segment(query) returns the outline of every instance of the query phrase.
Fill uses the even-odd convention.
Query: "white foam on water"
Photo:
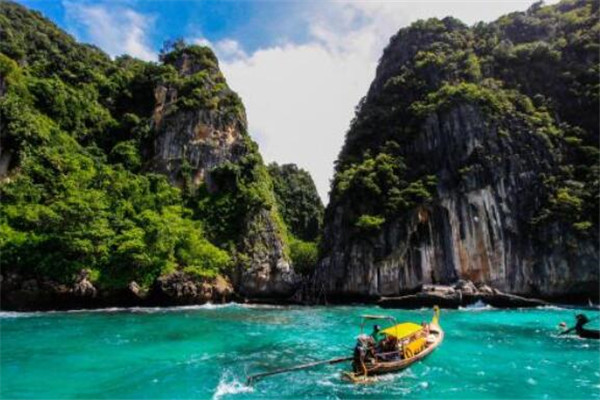
[[[142,313],[152,314],[153,313],[204,310],[215,310],[229,308],[262,309],[282,309],[289,308],[289,306],[262,304],[243,304],[231,302],[220,304],[214,304],[209,302],[201,305],[170,306],[166,307],[112,307],[93,309],[52,310],[46,311],[25,312],[9,311],[0,311],[0,318],[13,318],[39,316],[50,314],[55,314],[98,313],[117,313],[121,312]]]
[[[226,373],[226,375],[222,375],[218,385],[213,396],[213,400],[220,400],[223,396],[228,395],[242,393],[249,393],[254,392],[254,388],[252,386],[248,386],[238,381],[237,379],[228,377]]]
[[[341,381],[340,374],[339,372],[334,372],[334,373],[327,375],[321,379],[317,381],[317,384],[321,386],[334,387],[338,385],[336,382]]]
[[[285,305],[267,304],[260,304],[246,303],[242,304],[236,303],[227,303],[230,304],[235,304],[240,307],[244,308],[257,309],[286,309],[294,306]]]
[[[169,312],[170,311],[182,311],[205,310],[221,309],[228,308],[238,306],[238,304],[234,303],[215,304],[211,303],[207,303],[200,305],[192,305],[169,307],[142,307],[120,308],[115,308],[114,311],[124,311],[144,313]],[[97,311],[108,310],[106,309],[98,309]]]
[[[528,384],[533,385],[537,385],[537,381],[536,380],[532,378],[528,378],[527,381]]]
[[[418,378],[417,377],[411,369],[405,369],[405,370],[398,372],[389,373],[376,376],[377,381],[381,381],[385,382],[388,381],[393,381],[404,378],[414,379]]]
[[[93,309],[52,310],[46,311],[25,312],[7,311],[0,311],[0,318],[13,318],[39,316],[51,314],[66,314],[89,313],[117,313],[121,312],[142,313],[150,313],[171,312],[195,310],[208,310],[229,308],[233,307],[250,308],[246,305],[230,302],[231,303],[217,304],[207,303],[200,305],[193,305],[166,307],[113,307]]]
[[[458,309],[461,311],[481,311],[492,310],[496,308],[491,306],[492,305],[487,304],[480,300],[475,301],[477,302],[468,305],[464,307],[460,306]]]
[[[538,306],[533,309],[544,310],[563,310],[567,309],[567,308],[556,305],[544,305],[542,306]],[[527,310],[527,308],[523,308],[524,309]],[[519,308],[519,309],[523,309],[521,308]]]
[[[42,313],[37,312],[26,312],[6,311],[0,311],[0,319],[5,318],[7,319],[14,318],[33,317]]]

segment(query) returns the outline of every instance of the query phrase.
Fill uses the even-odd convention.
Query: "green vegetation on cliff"
[[[228,121],[246,120],[240,98],[227,87],[211,49],[177,42],[163,51],[160,63],[145,62],[126,56],[112,60],[97,48],[80,44],[40,15],[13,3],[1,1],[0,6],[0,128],[2,144],[0,156],[0,246],[2,271],[68,283],[82,269],[91,270],[91,280],[101,288],[123,288],[132,280],[147,288],[159,276],[178,270],[200,277],[210,277],[226,272],[244,259],[240,223],[254,224],[249,217],[263,209],[268,209],[285,247],[286,228],[278,212],[270,177],[256,146],[242,127],[244,154],[238,162],[227,162],[210,172],[218,191],[203,184],[192,189],[189,165],[181,165],[182,185],[173,186],[166,175],[156,173],[151,160],[157,131],[155,90],[160,87],[177,92],[176,102],[169,105],[165,119],[181,110],[218,110],[221,119]],[[255,226],[247,229],[261,232],[265,227]]]
[[[313,181],[309,173],[293,164],[289,164],[279,165],[275,163],[271,163],[268,167],[269,173],[273,182],[274,190],[279,208],[283,218],[291,233],[302,240],[315,241],[320,233],[322,223],[324,208]]]
[[[313,270],[318,260],[318,243],[323,221],[324,208],[313,181],[309,173],[293,164],[279,165],[275,163],[271,163],[268,168],[273,184],[278,207],[285,223],[289,230],[290,238],[290,255],[296,271],[307,275]]]
[[[492,23],[480,23],[470,28],[454,18],[419,21],[400,31],[392,38],[381,59],[376,80],[358,108],[336,166],[336,172],[332,186],[330,210],[343,203],[352,216],[348,226],[375,233],[387,220],[386,214],[398,215],[430,200],[435,182],[428,169],[429,160],[415,159],[408,149],[434,117],[467,104],[482,112],[499,136],[506,139],[505,144],[530,132],[543,140],[545,149],[557,163],[543,177],[543,186],[538,189],[545,199],[534,206],[538,211],[526,222],[533,228],[558,219],[569,225],[579,234],[590,234],[598,230],[599,154],[598,146],[599,72],[599,2],[591,0],[567,0],[551,6],[534,5],[526,12],[509,14]],[[470,162],[460,167],[461,172],[487,170],[501,154],[475,152]],[[403,150],[390,152],[390,145]]]

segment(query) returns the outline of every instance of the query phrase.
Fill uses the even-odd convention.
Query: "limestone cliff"
[[[545,297],[598,298],[598,242],[597,95],[573,87],[590,89],[598,84],[597,68],[598,58],[594,39],[585,32],[598,30],[598,8],[595,2],[577,1],[544,8],[536,6],[525,13],[515,13],[490,24],[478,24],[472,29],[453,19],[421,21],[393,36],[381,59],[375,79],[352,124],[339,159],[325,220],[323,257],[314,278],[324,286],[330,297],[369,297],[392,296],[413,291],[428,283],[451,283],[463,278],[517,294]],[[580,104],[579,114],[573,112],[573,100]]]
[[[248,153],[246,116],[241,102],[235,93],[228,88],[224,78],[218,68],[217,60],[209,48],[191,47],[172,52],[165,57],[165,63],[174,67],[176,76],[159,83],[154,92],[156,102],[152,118],[152,126],[155,132],[152,158],[154,170],[168,175],[171,182],[180,187],[184,187],[186,178],[191,178],[191,185],[196,187],[204,183],[210,184],[210,170],[227,162],[235,162]]]
[[[150,168],[167,175],[173,184],[192,193],[192,201],[203,200],[210,204],[212,213],[227,214],[230,210],[226,208],[220,209],[214,201],[214,197],[225,196],[237,197],[237,206],[243,209],[230,216],[237,231],[232,234],[237,254],[233,276],[236,288],[241,295],[252,297],[283,297],[292,295],[298,280],[286,253],[286,237],[285,228],[280,220],[270,180],[255,143],[249,138],[245,113],[240,99],[227,85],[219,69],[217,60],[210,49],[196,46],[188,46],[171,52],[162,58],[165,64],[173,66],[177,75],[160,83],[155,90],[156,102],[151,123],[155,134],[153,139]],[[238,173],[251,175],[241,180]],[[200,211],[199,218],[205,217]]]

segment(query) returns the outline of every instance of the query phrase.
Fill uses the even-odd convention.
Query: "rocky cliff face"
[[[157,86],[155,90],[156,103],[152,119],[153,128],[156,133],[153,144],[151,168],[167,175],[173,184],[183,189],[193,192],[203,185],[211,197],[244,191],[241,185],[250,187],[262,185],[261,200],[256,204],[243,204],[246,211],[236,215],[238,229],[236,246],[238,253],[236,270],[233,275],[235,285],[240,294],[249,297],[284,297],[292,295],[298,281],[285,250],[285,228],[277,221],[278,213],[268,175],[255,145],[248,136],[246,117],[242,103],[235,93],[228,88],[211,51],[207,48],[190,47],[169,53],[164,61],[175,68],[178,77]],[[235,169],[242,164],[252,164],[251,168],[265,173],[252,175],[243,185],[238,182],[239,177],[221,173],[218,183],[214,175],[226,169]]]
[[[243,268],[239,268],[235,280],[240,294],[249,297],[255,297],[282,298],[289,297],[293,294],[299,283],[299,277],[291,267],[284,249],[284,243],[281,237],[280,229],[268,210],[261,210],[258,214],[252,215],[247,224],[247,230],[241,246],[246,252],[249,259]]]
[[[595,136],[573,120],[565,123],[560,105],[564,98],[552,99],[546,83],[508,84],[497,79],[501,61],[495,56],[503,45],[512,48],[515,65],[525,45],[509,42],[504,32],[514,33],[516,25],[525,22],[559,26],[564,13],[575,13],[592,26],[598,17],[581,10],[589,5],[581,2],[513,15],[489,26],[479,25],[471,30],[453,19],[423,21],[399,32],[391,41],[382,58],[374,82],[353,123],[340,158],[327,211],[322,261],[316,275],[331,297],[353,296],[364,297],[394,296],[416,290],[424,284],[448,284],[463,278],[516,294],[545,297],[598,298],[598,272],[599,258],[596,216],[581,210],[597,210],[597,199],[593,196],[597,174],[592,160],[578,155],[572,132],[580,131],[578,145]],[[562,31],[552,28],[552,35],[522,36],[521,41],[533,47],[555,50]],[[566,172],[585,167],[594,178]],[[563,42],[560,58],[576,51]],[[597,113],[597,106],[580,110],[583,114]],[[578,54],[587,63],[598,55]],[[587,146],[597,148],[597,140],[591,139]],[[501,76],[507,75],[504,63]],[[559,76],[552,77],[561,86]]]
[[[156,132],[153,147],[153,166],[155,170],[168,175],[172,183],[180,187],[185,186],[184,178],[191,177],[191,185],[196,186],[205,183],[210,184],[210,170],[227,162],[236,162],[249,152],[245,141],[247,127],[245,114],[241,104],[219,104],[221,99],[232,98],[232,102],[240,102],[236,95],[227,86],[216,64],[216,59],[206,50],[195,49],[195,51],[181,51],[167,59],[175,68],[180,82],[165,82],[158,85],[155,90],[156,102],[152,118],[153,128]],[[198,96],[183,100],[180,92],[185,85],[181,81],[188,82],[189,89],[198,91]],[[212,98],[207,100],[204,96]]]

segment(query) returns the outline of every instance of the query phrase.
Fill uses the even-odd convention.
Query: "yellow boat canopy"
[[[384,329],[382,332],[387,335],[396,337],[397,339],[401,339],[412,335],[418,332],[424,328],[421,325],[409,322],[401,323],[391,327]]]

